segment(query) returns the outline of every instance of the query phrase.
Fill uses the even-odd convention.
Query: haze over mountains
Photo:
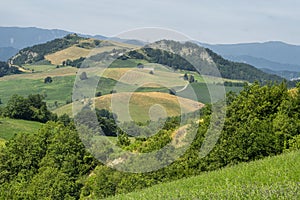
[[[264,70],[265,72],[272,73],[282,76],[289,79],[292,78],[299,77],[300,67],[300,46],[288,44],[282,42],[276,41],[270,41],[272,42],[256,43],[232,44],[219,44],[213,45],[209,44],[199,43],[201,45],[211,49],[224,57],[233,61],[240,62],[244,62],[252,65],[256,67]]]
[[[288,44],[281,42],[250,43],[240,44],[220,44],[214,45],[197,42],[200,45],[209,48],[227,59],[238,62],[243,62],[254,66],[261,69],[266,72],[276,74],[289,79],[299,77],[300,67],[300,46]],[[73,32],[55,29],[51,30],[32,27],[23,28],[19,27],[0,27],[0,60],[5,61],[17,53],[20,49],[37,44],[45,43],[54,39],[63,37]],[[111,38],[114,40],[137,45],[143,45],[144,41],[132,40],[126,40],[118,38]],[[80,36],[91,37],[99,39],[106,39],[107,37],[100,35],[91,36],[89,35],[79,34]]]

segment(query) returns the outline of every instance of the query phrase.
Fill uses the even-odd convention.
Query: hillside
[[[300,186],[299,182],[300,176],[300,151],[273,157],[265,158],[265,159],[253,162],[240,164],[212,172],[208,172],[198,176],[190,178],[178,180],[173,182],[160,184],[143,190],[127,194],[118,195],[107,199],[194,199],[295,199],[295,200],[300,198]]]
[[[245,81],[254,82],[256,79],[260,82],[264,83],[268,81],[276,81],[280,82],[284,80],[284,79],[276,75],[271,75],[264,72],[250,65],[243,63],[239,63],[230,61],[223,58],[209,49],[201,47],[193,43],[187,42],[183,44],[178,42],[172,41],[163,40],[149,45],[149,47],[156,48],[162,48],[166,49],[171,52],[179,55],[193,62],[193,67],[188,67],[190,69],[195,67],[200,70],[201,74],[211,75],[215,75],[215,72],[212,68],[212,66],[216,66],[220,73],[223,78],[245,80]],[[175,61],[175,65],[180,65],[176,67],[182,68],[182,66]]]
[[[245,81],[253,82],[257,80],[263,83],[270,81],[275,81],[282,82],[284,79],[276,75],[270,75],[248,64],[232,62],[225,59],[210,50],[189,42],[183,43],[172,41],[163,40],[149,44],[140,49],[136,50],[137,46],[109,41],[102,41],[93,39],[83,38],[76,35],[69,35],[61,39],[57,39],[46,43],[23,49],[9,61],[11,64],[22,65],[30,63],[42,62],[43,63],[51,63],[55,65],[71,65],[79,68],[85,58],[89,58],[89,65],[92,65],[91,62],[95,64],[108,58],[122,60],[133,59],[166,65],[175,69],[194,71],[196,67],[202,75],[210,75],[217,76],[213,66],[216,66],[223,78],[232,79],[237,79]],[[127,50],[126,56],[117,57]],[[131,48],[133,51],[128,52]]]
[[[23,120],[13,119],[4,118],[0,118],[0,140],[8,140],[14,137],[14,135],[20,133],[20,132],[25,133],[33,133],[37,131],[42,125],[41,123],[37,122]]]
[[[156,92],[136,92],[131,95],[130,93],[117,93],[113,94],[113,98],[118,101],[118,105],[126,105],[126,101],[130,98],[129,105],[129,110],[132,120],[135,121],[144,122],[150,119],[149,116],[149,112],[152,109],[165,109],[165,114],[160,112],[159,114],[162,114],[162,118],[168,116],[180,116],[181,112],[186,113],[192,112],[197,110],[203,107],[203,103],[196,102],[189,99],[174,96],[166,93]],[[95,103],[95,107],[99,109],[106,109],[112,111],[111,103],[112,99],[112,94],[108,94],[94,99]],[[73,104],[69,104],[62,107],[54,111],[59,115],[66,113],[72,117],[72,108]],[[158,104],[159,102],[159,107],[153,107],[153,105]],[[126,111],[119,110],[119,114]],[[131,121],[128,119],[122,119],[125,121]],[[122,109],[120,108],[112,108],[114,109]],[[154,116],[152,117],[158,118],[158,116]]]
[[[35,46],[25,48],[21,50],[14,56],[9,60],[9,63],[12,64],[21,66],[21,65],[33,63],[38,62],[44,60],[44,56],[48,54],[53,53],[71,46],[74,44],[78,44],[80,40],[84,39],[75,34],[71,34],[69,35],[68,35],[63,38],[53,40],[43,44],[33,45]]]

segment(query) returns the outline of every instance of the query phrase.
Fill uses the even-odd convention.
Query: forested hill
[[[21,50],[13,57],[9,60],[10,64],[19,65],[28,64],[38,62],[44,60],[44,56],[48,54],[57,52],[57,51],[65,49],[75,44],[78,44],[80,40],[82,40],[85,38],[81,37],[80,37],[76,34],[70,34],[62,38],[53,40],[43,44],[33,45],[35,46],[25,48]]]
[[[285,79],[281,77],[273,74],[269,74],[262,71],[262,70],[258,69],[251,65],[245,63],[233,62],[225,59],[211,50],[206,48],[207,53],[209,54],[217,66],[223,78],[235,79],[239,79],[246,80],[250,82],[258,81],[262,83],[263,83],[270,81],[274,81],[281,82]]]
[[[212,66],[216,66],[220,72],[223,78],[245,80],[251,82],[258,81],[264,83],[269,81],[273,81],[282,82],[284,79],[276,75],[266,73],[248,64],[235,62],[230,61],[225,59],[211,50],[190,42],[182,43],[174,41],[166,40],[162,40],[149,45],[146,47],[153,48],[163,48],[173,53],[181,56],[188,59],[189,61],[193,61],[193,65],[198,68],[200,68],[201,74],[213,75],[214,71],[212,70]],[[178,65],[179,68],[184,68],[184,65]]]

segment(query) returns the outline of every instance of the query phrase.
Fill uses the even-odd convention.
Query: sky
[[[217,44],[275,41],[281,41],[293,44],[300,44],[300,0],[294,0],[195,0],[96,0],[10,0],[6,1],[2,0],[0,4],[0,26],[37,27],[51,29],[59,29],[86,34],[112,36],[116,36],[123,32],[137,28],[148,27],[157,27],[177,31],[192,39],[207,43]]]

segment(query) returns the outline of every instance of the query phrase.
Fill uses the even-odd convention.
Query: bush
[[[52,83],[52,81],[53,81],[51,77],[47,76],[49,77],[47,77],[44,79],[44,83]]]

